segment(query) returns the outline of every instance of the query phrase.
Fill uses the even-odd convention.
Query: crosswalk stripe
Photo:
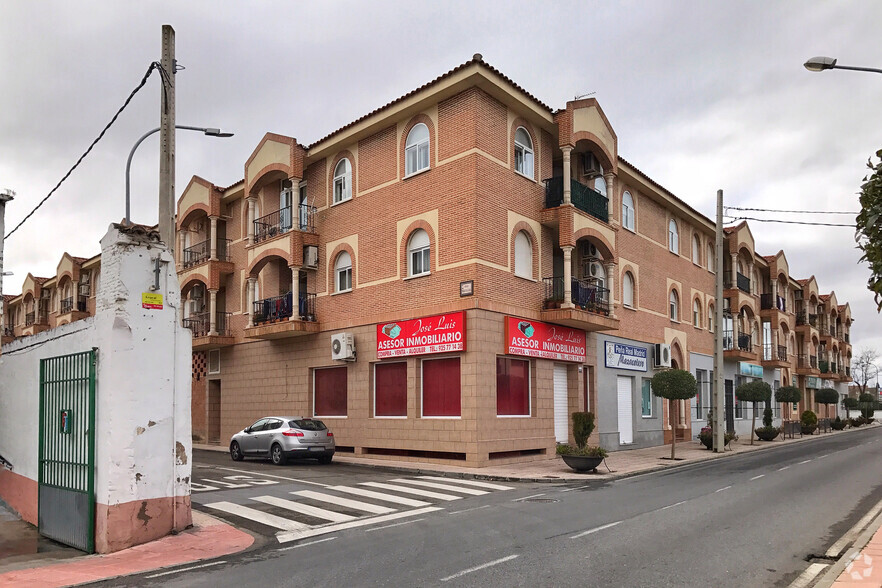
[[[254,500],[303,514],[337,523],[351,521],[358,517],[356,517],[288,500],[272,496],[260,496],[252,498]]]
[[[360,501],[352,500],[347,498],[334,496],[329,494],[307,490],[293,491],[291,494],[326,502],[337,505],[376,514],[385,514],[395,512],[396,509],[372,504]]]
[[[453,495],[434,492],[417,488],[407,487],[398,485],[373,482],[365,482],[359,484],[361,485],[414,495],[442,500],[457,500],[463,497]]]
[[[421,480],[407,479],[399,479],[389,480],[394,483],[403,483],[426,487],[436,489],[448,491],[453,491],[476,496],[490,493],[485,490],[481,490],[470,488],[459,487],[448,484],[442,484],[434,482],[429,482]]]
[[[493,490],[505,491],[515,489],[512,487],[480,481],[456,479],[432,476],[419,476],[420,479],[466,485]]]
[[[348,493],[378,500],[414,507],[419,507],[428,506],[432,503],[427,502],[368,490],[354,487],[340,486],[331,486],[330,490]]]
[[[431,512],[439,511],[444,509],[438,507],[423,507],[425,508],[401,511],[379,516],[362,518],[350,522],[316,527],[299,531],[295,531],[284,533],[278,533],[276,537],[279,543],[284,543],[301,539],[348,529],[356,528],[393,520],[412,517]]]
[[[204,506],[217,510],[231,514],[257,522],[268,526],[287,531],[304,531],[313,527],[312,526],[285,518],[267,513],[248,507],[230,502],[224,501],[206,504]]]

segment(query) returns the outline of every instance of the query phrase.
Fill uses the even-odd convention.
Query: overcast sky
[[[846,71],[808,72],[801,66],[808,57],[827,54],[845,65],[882,67],[882,4],[878,0],[822,2],[512,2],[242,2],[190,1],[91,2],[3,0],[0,8],[0,186],[18,192],[6,213],[7,233],[50,191],[106,124],[160,53],[161,25],[175,27],[177,60],[187,68],[177,74],[177,124],[219,127],[237,133],[232,139],[212,139],[187,130],[177,133],[177,196],[195,174],[223,187],[243,178],[245,161],[266,131],[292,136],[307,144],[470,59],[475,52],[548,105],[560,109],[577,95],[596,96],[617,133],[621,155],[698,210],[715,219],[715,190],[724,189],[727,205],[795,210],[858,211],[857,196],[867,158],[882,146],[882,75]],[[158,125],[160,84],[155,73],[100,143],[53,197],[6,242],[4,292],[18,294],[27,273],[51,277],[64,251],[85,258],[96,254],[108,225],[124,217],[125,159],[137,138]],[[816,276],[822,293],[834,290],[840,302],[849,301],[855,318],[851,339],[856,351],[870,345],[882,352],[882,322],[866,286],[868,269],[859,263],[851,229],[752,222],[758,253],[769,256],[784,248],[794,278]],[[156,135],[142,143],[132,164],[132,220],[149,224],[157,222],[158,144]],[[853,223],[853,216],[753,214],[761,217]]]

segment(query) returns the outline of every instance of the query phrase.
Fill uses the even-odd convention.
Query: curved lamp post
[[[838,69],[882,73],[882,69],[850,66],[837,65],[837,59],[828,57],[818,56],[820,57],[813,57],[804,63],[804,67],[808,70],[814,72],[818,72],[830,69]]]
[[[160,131],[159,126],[141,136],[132,148],[128,156],[126,167],[125,222],[126,225],[131,225],[130,218],[130,169],[133,156],[138,147],[147,137]],[[175,125],[176,129],[190,130],[203,132],[207,136],[219,137],[224,138],[233,136],[233,133],[223,132],[217,128],[210,128],[181,125]]]

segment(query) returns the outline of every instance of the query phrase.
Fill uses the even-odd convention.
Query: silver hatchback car
[[[290,458],[309,458],[316,459],[323,464],[331,463],[335,450],[335,440],[333,434],[322,421],[310,418],[271,416],[259,419],[255,423],[232,436],[230,444],[230,456],[235,461],[240,461],[247,457],[269,457],[275,465],[282,465]]]

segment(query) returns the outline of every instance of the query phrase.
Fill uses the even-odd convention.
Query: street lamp
[[[2,293],[3,279],[3,275],[11,275],[11,272],[3,272],[3,259],[5,232],[5,211],[6,203],[14,199],[15,191],[8,189],[4,189],[0,191],[0,333],[5,329],[5,315],[6,311],[5,304]]]
[[[125,222],[126,225],[131,225],[130,218],[130,169],[133,156],[138,147],[147,137],[160,131],[159,126],[141,136],[132,148],[128,156],[126,167]],[[210,128],[179,125],[175,125],[176,129],[190,130],[203,132],[207,136],[219,137],[223,138],[232,137],[234,133],[223,132],[218,128]]]
[[[818,56],[820,57],[814,57],[805,62],[804,67],[808,70],[814,72],[818,72],[830,69],[840,69],[871,72],[878,73],[882,73],[882,69],[850,66],[837,65],[837,59],[828,57]]]

